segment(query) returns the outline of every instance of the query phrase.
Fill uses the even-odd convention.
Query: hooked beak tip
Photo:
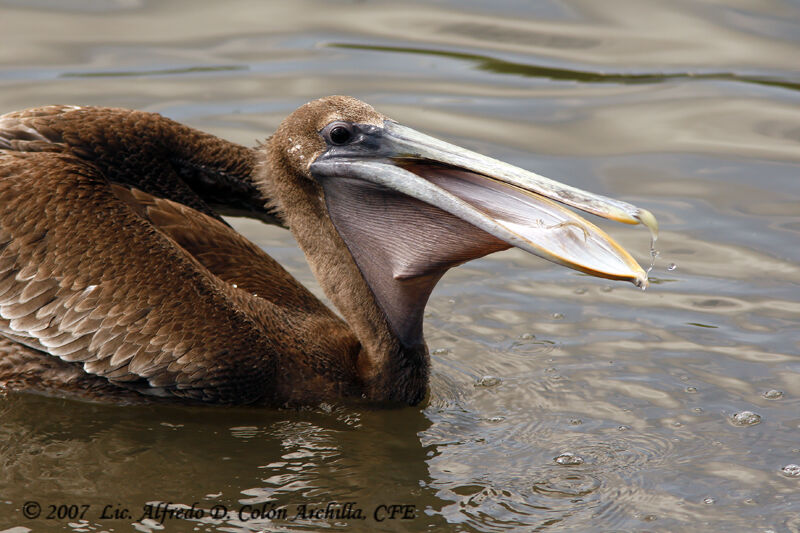
[[[653,242],[657,239],[658,233],[658,222],[654,215],[648,210],[639,208],[635,216],[635,218],[649,229],[653,238]]]

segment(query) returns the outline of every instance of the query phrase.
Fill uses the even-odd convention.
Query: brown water
[[[0,0],[0,112],[53,103],[125,106],[154,111],[245,144],[264,139],[293,108],[310,99],[336,92],[356,96],[410,126],[569,183],[645,206],[661,220],[660,256],[648,291],[582,276],[515,250],[454,269],[437,287],[426,312],[426,336],[434,356],[430,401],[426,406],[386,412],[330,406],[302,411],[170,407],[118,407],[19,395],[0,398],[0,531],[185,531],[238,532],[273,530],[442,531],[800,531],[800,478],[782,474],[782,467],[800,463],[800,7],[792,0],[593,0],[497,1],[180,1]],[[234,220],[234,224],[320,293],[290,235],[280,229]],[[161,503],[194,505],[205,512],[200,520],[142,518],[144,505]],[[323,506],[351,501],[367,518],[295,518],[300,505]],[[605,226],[647,266],[649,237],[645,229]],[[250,519],[246,505],[261,506],[288,514],[286,520]],[[410,505],[410,520],[388,520],[385,505]],[[63,504],[89,507],[82,519],[56,518]],[[737,426],[730,417],[745,410],[761,415],[758,425]],[[22,512],[29,500],[39,502],[43,515],[31,520]],[[553,459],[568,451],[583,464],[560,464]],[[228,515],[210,519],[210,509],[223,505]]]

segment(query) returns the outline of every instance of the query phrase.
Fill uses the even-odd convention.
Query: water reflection
[[[140,508],[149,501],[215,506],[322,504],[353,501],[368,510],[385,503],[414,504],[418,517],[406,523],[334,520],[275,523],[230,516],[189,525],[209,532],[272,529],[550,531],[667,530],[800,530],[797,466],[800,461],[800,346],[797,339],[800,293],[800,248],[794,246],[800,227],[797,48],[800,14],[793,2],[752,0],[667,3],[652,0],[444,1],[431,2],[145,2],[122,0],[111,3],[0,0],[7,46],[0,49],[0,112],[53,102],[124,106],[156,111],[247,145],[263,139],[300,103],[328,93],[353,94],[407,124],[585,189],[633,201],[657,213],[662,227],[652,287],[646,294],[559,269],[510,250],[451,271],[437,288],[426,311],[426,337],[434,356],[430,401],[424,408],[385,412],[334,406],[296,412],[233,409],[114,407],[19,395],[0,400],[0,528],[44,528],[50,523],[24,520],[20,508],[28,499]],[[231,222],[321,296],[301,253],[285,231],[231,218]],[[647,262],[647,237],[615,227],[613,236]],[[159,529],[136,518],[84,525],[84,529]],[[747,411],[761,416],[756,425],[733,425],[730,418]],[[566,452],[582,459],[582,464],[562,465],[553,460]],[[170,523],[166,531],[184,531],[186,523]]]
[[[95,520],[110,498],[131,511],[138,524],[153,524],[141,521],[146,505],[168,502],[204,509],[208,514],[215,505],[224,505],[231,512],[213,523],[219,526],[238,525],[251,530],[270,526],[271,520],[239,520],[238,512],[243,506],[287,509],[293,517],[299,505],[324,506],[330,502],[355,502],[371,516],[382,503],[410,505],[422,514],[430,499],[426,461],[432,448],[421,446],[417,434],[431,425],[419,409],[392,411],[356,411],[340,408],[280,412],[260,409],[207,409],[172,407],[118,407],[12,394],[1,401],[0,460],[3,466],[0,494],[14,494],[19,486],[42,502],[59,501],[67,494],[91,506]],[[302,529],[318,527],[320,520],[299,518],[289,525]],[[7,505],[16,510],[23,504],[14,497]],[[58,412],[58,418],[42,418],[42,412]],[[138,482],[119,484],[127,478]]]
[[[734,73],[716,72],[692,73],[688,72],[643,74],[639,73],[621,74],[596,72],[548,67],[537,65],[517,63],[486,56],[438,50],[343,43],[331,43],[330,47],[404,54],[417,54],[444,57],[472,62],[477,69],[499,74],[507,74],[535,78],[544,78],[556,81],[568,81],[598,83],[631,84],[649,84],[675,80],[708,80],[731,81],[779,87],[792,90],[800,90],[800,83],[788,82],[778,78],[772,79],[765,77],[747,76]],[[480,28],[468,25],[457,29],[466,32]],[[591,43],[570,43],[573,47],[591,46]],[[550,42],[551,46],[564,47],[564,43]],[[503,36],[509,37],[504,31]]]

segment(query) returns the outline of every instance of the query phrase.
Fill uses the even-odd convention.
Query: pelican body
[[[151,113],[94,107],[53,106],[0,115],[0,387],[119,401],[182,401],[227,404],[303,405],[354,398],[376,403],[417,404],[426,396],[430,358],[421,332],[424,307],[437,281],[452,266],[513,246],[592,275],[646,285],[646,274],[634,259],[602,231],[561,204],[623,222],[656,225],[652,214],[625,203],[585,192],[430,137],[391,120],[356,99],[336,95],[308,103],[291,114],[265,144],[250,150]],[[219,214],[245,215],[290,228],[317,279],[341,317],[324,305],[268,255],[229,227]]]

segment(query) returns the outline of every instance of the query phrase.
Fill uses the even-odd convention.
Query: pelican
[[[122,401],[165,401],[293,406],[351,399],[389,405],[416,405],[426,397],[430,360],[423,336],[423,311],[432,289],[449,268],[512,246],[591,275],[645,285],[648,277],[639,264],[604,232],[561,204],[621,222],[656,227],[653,214],[626,203],[589,193],[447,143],[395,122],[354,97],[332,96],[310,102],[293,112],[264,144],[250,150],[151,113],[98,107],[50,106],[0,115],[0,386],[6,389]],[[289,227],[338,316],[264,252],[232,229],[219,214],[245,215]]]

